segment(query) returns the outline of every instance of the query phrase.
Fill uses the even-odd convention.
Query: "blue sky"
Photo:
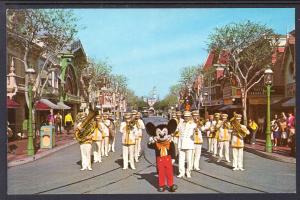
[[[178,82],[182,67],[201,64],[205,62],[208,53],[207,51],[208,35],[213,33],[215,27],[220,27],[228,23],[249,20],[265,24],[274,29],[276,33],[285,34],[295,28],[295,10],[287,8],[272,8],[266,9],[262,8],[246,9],[237,8],[233,9],[195,9],[183,9],[80,9],[74,10],[79,19],[79,24],[87,28],[79,31],[77,36],[81,41],[86,53],[91,57],[96,59],[107,60],[113,67],[113,74],[124,74],[128,79],[128,85],[130,89],[134,90],[136,95],[141,96],[147,96],[153,87],[156,86],[159,97],[162,98],[168,93],[170,87]]]

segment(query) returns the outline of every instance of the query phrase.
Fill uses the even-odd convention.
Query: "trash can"
[[[40,130],[40,146],[41,150],[43,148],[53,148],[55,145],[55,126],[50,125],[48,126],[42,126]]]

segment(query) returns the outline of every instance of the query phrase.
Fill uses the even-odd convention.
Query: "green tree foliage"
[[[6,25],[8,38],[13,38],[17,41],[15,45],[19,45],[23,50],[23,62],[26,71],[29,66],[28,55],[33,52],[33,48],[37,48],[38,45],[41,49],[41,54],[48,55],[41,70],[42,71],[48,64],[51,58],[56,57],[59,52],[69,43],[73,40],[78,31],[77,19],[71,10],[61,9],[8,9],[6,17],[7,24]],[[34,97],[41,96],[41,90],[35,90],[39,88],[41,83],[38,71],[38,77],[37,77],[34,89]],[[25,87],[28,88],[28,77],[25,75]],[[26,90],[25,95],[27,104],[28,106],[28,94]]]
[[[180,84],[185,87],[191,87],[197,75],[199,70],[197,66],[190,66],[186,67],[181,70],[180,79]]]
[[[148,107],[148,104],[147,103],[143,101],[142,97],[139,97],[135,95],[134,91],[133,91],[129,89],[127,89],[127,106],[132,109],[141,111],[143,108],[144,107]]]
[[[263,79],[263,73],[267,65],[271,65],[273,50],[277,46],[278,36],[274,34],[273,30],[265,25],[248,21],[229,24],[219,28],[216,28],[214,33],[209,36],[209,49],[214,49],[220,52],[224,50],[229,53],[229,61],[228,69],[231,73],[232,78],[236,80],[241,90],[244,122],[246,125],[247,121],[247,106],[246,101],[249,90]]]

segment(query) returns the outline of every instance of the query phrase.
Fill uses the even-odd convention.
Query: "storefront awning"
[[[239,105],[227,105],[223,107],[218,110],[222,111],[234,109],[239,109],[243,108]]]
[[[72,108],[66,105],[62,102],[58,102],[57,105],[58,107],[59,105],[60,109],[65,110],[71,109]]]
[[[290,97],[285,97],[281,99],[277,101],[276,101],[272,104],[271,105],[272,109],[284,109],[282,108],[286,106],[283,106],[283,103],[287,102],[292,98]]]
[[[9,98],[8,96],[7,99],[7,108],[12,108],[13,109],[21,107],[20,106],[20,104],[15,101],[14,100]]]
[[[283,107],[295,107],[295,97],[292,98],[283,103],[282,104]]]
[[[47,99],[42,99],[38,101],[35,105],[36,110],[43,110],[58,109],[62,109],[59,106],[53,103]]]

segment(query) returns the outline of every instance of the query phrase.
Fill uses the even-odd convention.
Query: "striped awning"
[[[46,99],[41,99],[37,102],[36,102],[35,106],[36,110],[43,110],[58,109],[62,109],[59,106],[51,102],[50,100]]]
[[[283,107],[295,107],[295,97],[292,98],[283,103],[282,104]]]
[[[19,108],[20,106],[20,104],[15,101],[14,100],[9,98],[8,96],[7,99],[7,108]]]
[[[58,102],[57,105],[58,107],[59,105],[60,109],[65,110],[71,109],[72,108],[66,105],[62,102]]]
[[[227,105],[223,107],[218,110],[222,111],[234,109],[240,109],[243,107],[239,105]]]

